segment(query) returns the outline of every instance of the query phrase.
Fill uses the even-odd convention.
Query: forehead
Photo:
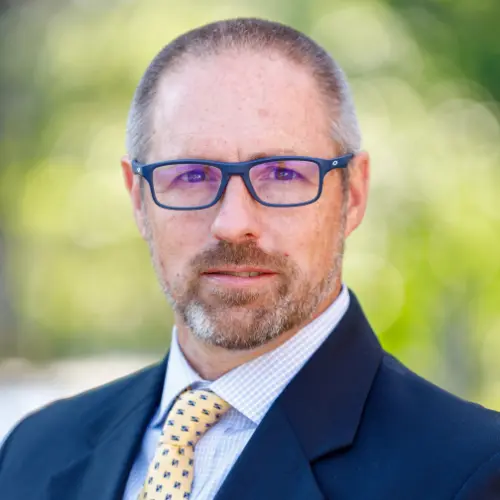
[[[181,157],[202,157],[230,161],[242,160],[258,151],[294,151],[298,154],[316,156],[331,154],[334,146],[330,136],[329,116],[315,82],[308,70],[276,54],[237,53],[231,52],[205,59],[191,58],[183,62],[180,67],[168,73],[160,80],[153,110],[153,136],[151,146],[152,161]]]

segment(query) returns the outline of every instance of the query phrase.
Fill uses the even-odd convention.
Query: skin
[[[337,297],[341,288],[341,257],[345,238],[361,223],[365,212],[369,182],[369,156],[362,151],[349,163],[351,172],[347,196],[342,196],[340,172],[332,171],[325,178],[322,196],[317,202],[303,207],[285,208],[264,207],[252,198],[241,178],[232,177],[221,200],[211,208],[194,211],[172,211],[155,206],[146,183],[145,198],[141,201],[139,178],[132,173],[129,156],[122,157],[122,169],[140,233],[149,245],[154,265],[162,288],[173,305],[180,347],[192,367],[205,379],[214,380],[230,370],[279,346],[325,310]],[[331,158],[342,154],[329,134],[330,119],[314,80],[305,69],[279,56],[240,52],[223,54],[200,60],[189,59],[160,79],[153,117],[153,134],[148,162],[182,158],[202,158],[233,162],[281,154],[292,154]],[[234,264],[273,271],[274,275],[247,280],[202,274],[205,270]]]

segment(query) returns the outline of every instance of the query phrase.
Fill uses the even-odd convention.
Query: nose
[[[234,243],[242,243],[254,239],[258,239],[260,235],[260,226],[258,218],[258,203],[251,195],[248,191],[241,177],[234,176],[230,179],[223,195],[217,206],[218,210],[216,217],[211,228],[212,233],[216,239]]]

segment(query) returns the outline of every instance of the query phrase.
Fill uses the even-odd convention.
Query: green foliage
[[[141,74],[158,49],[182,31],[214,19],[243,15],[267,17],[290,23],[315,37],[329,49],[349,74],[360,116],[366,147],[373,159],[372,197],[365,223],[347,243],[345,281],[357,292],[385,346],[413,368],[460,394],[500,407],[500,316],[498,308],[500,293],[500,214],[497,192],[500,185],[499,154],[499,65],[496,20],[500,18],[500,4],[494,0],[479,2],[404,2],[400,0],[331,3],[324,0],[263,2],[181,2],[81,1],[71,3],[55,1],[17,3],[0,18],[1,149],[0,190],[0,265],[0,356],[19,355],[40,358],[116,349],[165,351],[173,317],[156,283],[145,244],[138,238],[119,168],[128,105]]]

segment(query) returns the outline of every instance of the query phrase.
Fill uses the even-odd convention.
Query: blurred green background
[[[460,395],[500,410],[500,167],[500,47],[499,36],[500,2],[496,0],[369,0],[361,2],[346,0],[135,1],[131,0],[0,0],[0,358],[26,358],[37,362],[100,353],[153,353],[160,359],[168,345],[173,316],[156,282],[146,246],[137,235],[119,166],[129,102],[141,75],[158,50],[179,33],[216,19],[238,16],[259,16],[288,23],[310,35],[329,49],[350,78],[364,136],[364,146],[373,156],[372,192],[366,220],[346,245],[345,281],[358,295],[384,346],[417,372]]]

